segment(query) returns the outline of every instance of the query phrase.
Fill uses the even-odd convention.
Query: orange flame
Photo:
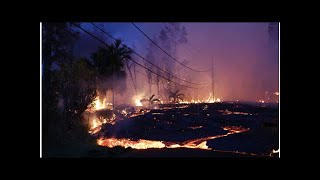
[[[138,98],[137,100],[136,98],[135,102],[135,106],[143,106],[143,105]]]
[[[90,134],[94,134],[100,131],[102,125],[107,123],[114,124],[115,124],[115,119],[116,117],[114,113],[110,119],[101,117],[97,118],[95,114],[92,118],[92,116],[90,116],[89,123],[89,132]],[[93,106],[91,105],[88,106],[86,111],[94,114],[96,111],[104,109],[107,109],[107,106],[112,106],[112,103],[105,102],[107,101],[107,98],[105,97],[102,102],[98,99],[100,99],[98,95],[93,102]]]

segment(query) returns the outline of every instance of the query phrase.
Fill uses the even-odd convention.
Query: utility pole
[[[213,59],[213,54],[212,56],[212,100],[214,100],[214,72]]]
[[[112,107],[114,111],[115,109],[115,94],[114,90],[115,92],[115,86],[114,88],[115,85],[115,81],[114,83],[115,79],[115,74],[114,76],[115,70],[114,71],[115,68],[113,64],[113,68],[111,69],[113,69],[112,78]]]
[[[133,66],[134,70],[134,75],[135,89],[135,95],[137,95],[137,88],[138,86],[136,74],[136,65],[134,62]]]

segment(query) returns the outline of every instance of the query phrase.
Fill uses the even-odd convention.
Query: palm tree
[[[111,44],[111,45],[107,47],[108,58],[110,63],[110,65],[112,65],[114,72],[116,72],[122,70],[123,70],[124,66],[126,62],[132,59],[131,55],[133,51],[132,50],[132,49],[123,44],[122,45],[122,40],[118,39],[117,39],[114,44]]]
[[[128,47],[126,45],[122,45],[122,40],[118,39],[117,39],[114,44],[112,44],[109,46],[107,48],[108,55],[112,69],[112,79],[113,77],[112,84],[112,93],[113,93],[112,97],[113,110],[115,106],[114,101],[114,89],[115,73],[117,72],[121,72],[121,71],[125,73],[125,72],[123,69],[123,68],[127,61],[132,59],[131,55],[133,51]]]
[[[180,100],[182,101],[184,97],[184,94],[183,93],[179,93],[180,90],[175,90],[177,91],[171,92],[169,94],[169,99],[173,98],[173,103],[177,103],[179,99]]]
[[[125,70],[124,69],[126,62],[132,59],[131,55],[133,51],[132,50],[132,49],[123,44],[122,45],[122,40],[118,39],[116,39],[116,41],[112,44],[103,49],[101,46],[97,52],[92,54],[92,58],[95,66],[97,69],[98,74],[97,75],[98,82],[102,82],[106,80],[106,78],[111,77],[112,77],[112,85],[111,90],[112,88],[113,98],[113,107],[114,105],[114,93],[115,89],[114,85],[115,85],[114,81],[116,75],[118,78],[122,78],[126,76]],[[103,83],[99,83],[99,84],[98,88],[101,93],[99,94],[105,94],[106,90],[110,88],[110,87],[103,87]]]
[[[156,98],[154,100],[154,96],[156,95],[153,95],[151,96],[147,99],[141,99],[140,101],[141,103],[148,102],[148,106],[150,110],[151,105],[152,105],[156,102],[160,102],[160,100]]]

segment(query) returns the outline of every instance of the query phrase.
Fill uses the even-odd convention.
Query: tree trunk
[[[114,72],[114,65],[113,67],[112,70],[113,68],[112,79],[113,79],[112,82],[112,107],[114,111],[115,109],[115,99],[114,86],[115,82],[114,84],[115,79]]]
[[[133,64],[134,72],[134,80],[136,84],[136,87],[138,87],[138,84],[136,74],[136,64]]]
[[[159,81],[157,81],[157,89],[158,99],[160,97],[159,86]]]
[[[127,68],[129,72],[131,80],[132,80],[134,88],[135,88],[135,95],[137,93],[136,82],[136,80],[135,82],[130,68],[127,62],[126,64]]]

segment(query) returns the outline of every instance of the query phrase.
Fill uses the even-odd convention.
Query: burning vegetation
[[[221,139],[247,133],[258,128],[263,124],[270,124],[270,119],[278,119],[274,110],[266,105],[270,102],[278,102],[279,92],[269,93],[265,91],[265,97],[259,96],[258,104],[263,105],[254,107],[242,104],[238,100],[230,103],[224,101],[225,96],[215,92],[213,66],[208,70],[197,70],[188,65],[187,61],[178,61],[178,47],[188,43],[187,32],[185,27],[179,23],[170,23],[160,30],[159,34],[154,35],[145,55],[140,54],[135,47],[128,47],[122,40],[116,39],[102,30],[96,24],[91,23],[92,27],[111,37],[112,42],[107,42],[90,32],[80,23],[43,23],[43,62],[42,66],[43,92],[43,101],[44,137],[48,149],[64,146],[67,142],[57,142],[72,134],[74,140],[78,138],[78,132],[87,132],[80,139],[95,138],[97,145],[112,148],[119,146],[124,148],[141,149],[184,148],[217,151],[225,151],[221,149],[216,149],[211,142]],[[94,50],[84,56],[73,54],[74,47],[81,33],[99,40],[101,44],[94,46]],[[280,151],[276,145],[267,151],[272,152],[272,156]],[[274,129],[278,127],[273,121],[269,127]],[[247,152],[229,151],[234,153],[245,154]],[[136,28],[140,29],[133,23]]]

